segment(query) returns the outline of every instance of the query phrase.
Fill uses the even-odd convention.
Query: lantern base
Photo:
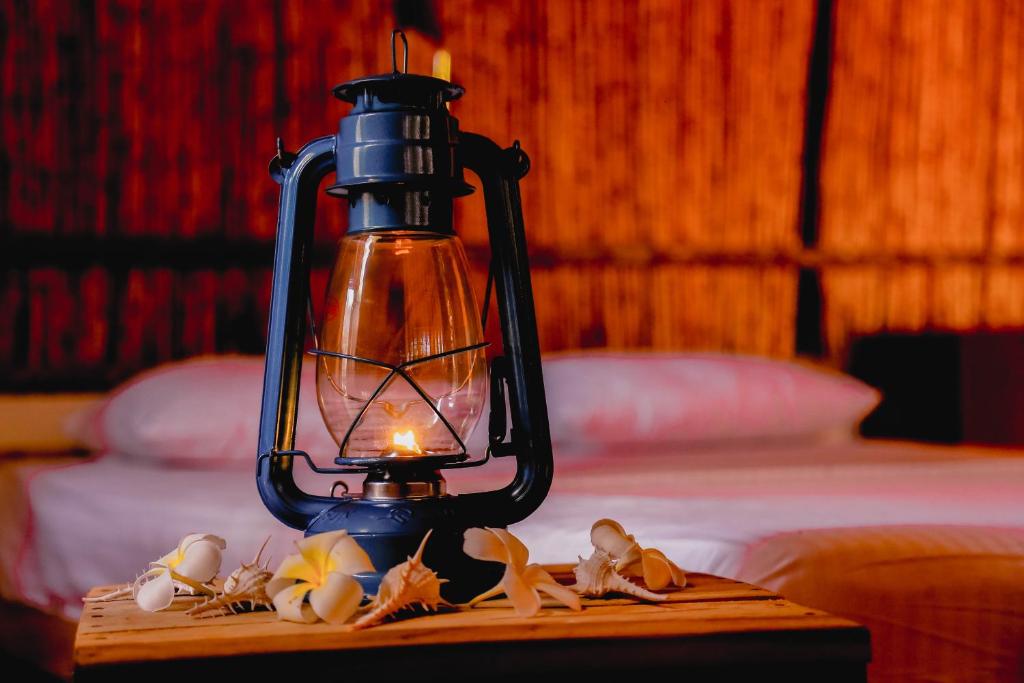
[[[442,579],[447,579],[441,590],[443,598],[454,603],[464,602],[497,585],[505,568],[501,563],[479,561],[469,557],[462,551],[464,531],[474,525],[458,518],[456,512],[455,495],[430,498],[399,500],[374,500],[353,496],[339,498],[337,504],[323,511],[311,521],[305,532],[307,536],[329,531],[346,530],[368,554],[378,572],[355,575],[367,594],[376,594],[382,578],[388,570],[414,555],[427,532],[433,531],[424,551],[423,562]]]

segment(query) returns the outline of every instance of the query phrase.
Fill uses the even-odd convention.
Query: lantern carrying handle
[[[539,346],[518,180],[529,170],[529,159],[517,141],[511,148],[504,149],[483,135],[463,132],[460,136],[459,153],[464,167],[476,173],[482,184],[498,299],[505,359],[503,372],[507,379],[508,405],[511,424],[509,444],[502,444],[504,453],[515,454],[517,465],[515,477],[509,485],[496,491],[459,495],[458,500],[468,519],[481,526],[506,526],[522,520],[538,508],[549,490],[553,474],[553,461]]]
[[[408,61],[409,51],[408,40],[403,30],[395,28],[391,33],[391,45],[393,73],[397,74],[400,73],[397,64],[397,53],[396,36],[401,38],[403,45],[403,67],[401,73],[408,73]]]
[[[257,483],[262,500],[275,517],[292,528],[305,529],[310,521],[326,508],[337,503],[333,497],[312,495],[299,488],[293,474],[295,434],[300,379],[305,338],[304,326],[309,287],[309,253],[312,243],[317,195],[321,180],[335,169],[335,135],[314,139],[294,154],[286,153],[280,143],[270,168],[271,176],[281,185],[262,401],[259,428]]]

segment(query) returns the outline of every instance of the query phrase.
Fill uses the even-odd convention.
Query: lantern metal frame
[[[384,571],[411,556],[427,531],[433,531],[425,560],[445,578],[448,599],[462,599],[498,581],[501,566],[469,559],[462,551],[462,533],[469,527],[504,527],[524,519],[544,501],[553,477],[553,462],[519,187],[531,164],[518,142],[505,149],[483,135],[459,131],[445,103],[462,95],[462,88],[443,80],[399,72],[393,50],[393,73],[351,81],[333,89],[336,96],[355,105],[341,121],[339,134],[317,138],[290,154],[279,141],[269,172],[281,187],[256,471],[258,490],[267,508],[282,522],[311,534],[345,528],[363,546],[379,571],[357,576],[369,593],[375,591]],[[294,447],[299,384],[309,310],[309,274],[316,201],[321,181],[333,171],[338,180],[327,192],[349,198],[350,231],[408,229],[451,235],[452,200],[474,190],[461,179],[463,167],[476,174],[482,186],[491,257],[483,317],[488,310],[492,286],[501,323],[502,349],[489,366],[491,403],[487,447],[482,458],[439,462],[433,458],[353,459],[344,458],[345,436],[335,468],[317,467],[308,453]],[[314,473],[334,475],[367,474],[368,478],[408,477],[441,480],[440,470],[481,466],[492,457],[515,457],[516,472],[511,482],[497,490],[466,494],[378,500],[352,494],[321,496],[304,492],[294,480],[294,461],[303,460]],[[314,354],[336,356],[389,368],[389,377],[422,358],[398,366],[315,348]],[[429,156],[431,163],[410,169],[408,159]],[[378,137],[371,146],[359,137],[368,131]],[[445,355],[479,349],[483,344],[449,351]],[[469,457],[461,438],[442,415],[464,452]]]

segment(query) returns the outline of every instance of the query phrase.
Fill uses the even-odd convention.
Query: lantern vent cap
[[[402,30],[394,29],[391,34],[392,72],[355,79],[335,86],[332,91],[336,98],[355,104],[354,112],[405,107],[432,110],[442,109],[447,102],[458,99],[465,92],[462,87],[437,77],[408,73],[408,60],[409,48],[407,38]],[[402,70],[398,65],[397,38],[403,43]]]
[[[328,194],[349,199],[349,232],[368,230],[422,230],[447,234],[452,232],[452,198],[472,193],[473,187],[466,183],[457,148],[459,139],[458,122],[448,111],[447,103],[461,96],[464,89],[443,78],[408,73],[408,42],[403,32],[397,29],[391,34],[392,72],[364,77],[337,86],[332,90],[335,96],[354,105],[341,120],[335,144],[336,182],[327,189]],[[405,47],[401,70],[396,45],[399,38]]]
[[[460,86],[432,76],[397,72],[370,76],[349,81],[335,86],[332,91],[338,99],[354,104],[358,110],[399,107],[406,107],[430,109],[440,109],[446,103],[460,98],[464,93],[464,89]]]

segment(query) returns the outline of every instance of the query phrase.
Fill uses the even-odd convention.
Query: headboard
[[[879,330],[1019,326],[1024,320],[1024,233],[1019,231],[1024,150],[1019,12],[1012,3],[837,2],[822,0],[647,1],[446,0],[418,3],[412,20],[411,71],[429,72],[432,52],[441,45],[452,54],[453,78],[467,87],[467,96],[452,107],[464,126],[508,143],[518,137],[534,162],[523,188],[542,347],[548,351],[577,348],[715,349],[787,357],[799,352],[839,357],[852,334]],[[265,169],[277,134],[291,147],[332,130],[343,107],[328,95],[329,85],[388,65],[386,36],[397,20],[389,5],[331,0],[179,3],[170,1],[4,3],[0,95],[0,205],[4,240],[0,281],[0,390],[98,389],[159,361],[206,352],[262,351],[277,195]],[[326,196],[319,209],[315,289],[323,287],[344,213]],[[464,202],[458,222],[482,281],[486,249],[479,197]]]

